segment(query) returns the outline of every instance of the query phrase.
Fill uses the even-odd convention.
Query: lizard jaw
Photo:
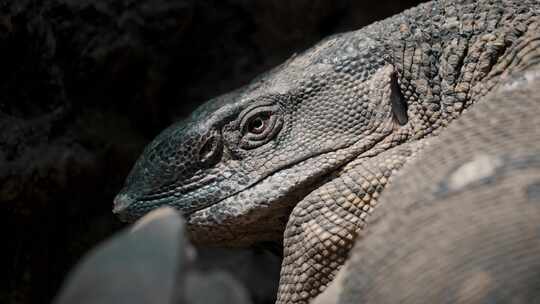
[[[187,216],[187,224],[193,242],[201,244],[236,246],[244,246],[263,241],[272,241],[281,240],[290,214],[295,205],[315,189],[330,179],[329,175],[352,160],[357,158],[365,151],[384,138],[384,136],[369,145],[358,144],[342,149],[332,151],[309,158],[270,175],[248,188],[207,207],[196,211]]]

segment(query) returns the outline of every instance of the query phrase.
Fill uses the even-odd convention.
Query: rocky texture
[[[55,293],[68,269],[94,244],[122,226],[109,214],[113,197],[142,147],[163,127],[188,113],[201,101],[244,84],[252,77],[333,32],[354,29],[412,6],[416,1],[378,1],[376,6],[358,1],[244,1],[146,0],[142,1],[84,0],[0,0],[0,183],[0,236],[4,240],[0,262],[0,303],[47,303]],[[256,296],[258,303],[270,303],[275,292]],[[275,259],[257,251],[243,254],[257,259]],[[269,278],[259,273],[265,283],[276,277],[277,262]],[[248,270],[242,277],[254,285]],[[212,258],[205,267],[214,268]]]

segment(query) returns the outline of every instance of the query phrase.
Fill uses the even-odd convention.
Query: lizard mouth
[[[330,151],[322,151],[297,159],[293,162],[276,168],[271,172],[258,178],[248,185],[221,198],[214,201],[209,200],[197,206],[191,203],[187,197],[178,197],[174,194],[178,192],[193,193],[207,189],[217,189],[224,180],[219,181],[215,176],[210,176],[202,179],[197,183],[192,183],[180,188],[176,188],[154,194],[146,195],[139,197],[133,197],[129,190],[122,191],[115,197],[113,211],[123,222],[131,222],[150,211],[160,206],[168,205],[181,211],[188,222],[192,216],[211,208],[222,208],[223,205],[227,205],[230,200],[239,198],[255,189],[261,184],[270,179],[281,171],[292,169],[305,162],[325,154],[333,152],[331,149]]]
[[[288,172],[301,169],[295,169],[310,160],[335,151],[324,151],[306,156],[295,161],[277,168],[268,174],[256,180],[251,184],[228,195],[215,201],[211,201],[196,207],[186,208],[183,202],[180,204],[173,194],[180,189],[173,189],[168,191],[136,198],[129,194],[129,191],[122,191],[115,197],[113,211],[119,218],[122,222],[130,222],[134,221],[143,215],[159,206],[169,205],[181,211],[189,224],[191,218],[210,209],[216,209],[226,208],[231,200],[241,198],[253,192],[254,196],[258,191],[267,192],[258,189],[259,185],[266,184],[281,172]],[[191,184],[182,188],[182,191],[189,187],[193,191],[207,187],[219,187],[219,183],[214,176],[201,180],[198,184],[198,188]],[[267,205],[271,204],[270,200],[260,203]],[[314,187],[305,186],[304,192]]]
[[[301,172],[305,172],[310,163],[315,163],[315,160],[324,158],[325,154],[319,154],[288,166],[269,175],[248,187],[216,202],[209,206],[204,207],[185,215],[192,241],[201,244],[221,244],[229,246],[238,245],[242,246],[265,241],[274,241],[281,238],[290,214],[295,205],[307,195],[320,186],[326,180],[326,176],[334,172],[341,164],[337,164],[331,169],[321,170],[315,174],[310,174],[308,178],[301,179],[299,176]]]
[[[185,215],[192,241],[201,244],[243,246],[262,241],[273,241],[281,239],[290,214],[295,205],[312,192],[330,179],[332,174],[351,161],[360,158],[365,149],[358,150],[353,145],[346,148],[323,153],[307,158],[276,171],[248,187],[216,202]]]
[[[294,162],[280,167],[273,171],[269,174],[261,178],[254,182],[250,185],[242,189],[232,193],[210,204],[195,208],[187,212],[184,212],[184,217],[189,221],[190,217],[198,212],[211,208],[214,206],[226,203],[226,201],[236,198],[246,193],[251,191],[259,185],[270,179],[278,174],[282,171],[291,170],[296,170],[297,167],[309,160],[324,155],[328,153],[335,152],[333,149],[328,151],[324,151],[311,155],[305,157],[298,160]]]

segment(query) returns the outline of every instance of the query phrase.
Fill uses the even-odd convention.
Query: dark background
[[[0,2],[0,191],[0,303],[47,303],[54,296],[68,270],[94,245],[123,226],[111,215],[112,200],[142,148],[161,130],[172,122],[186,115],[205,100],[245,84],[254,76],[278,64],[296,52],[305,49],[331,33],[356,29],[415,5],[418,1],[276,0],[260,1],[237,0],[12,0]],[[239,252],[200,250],[200,267],[232,269],[233,274],[249,288],[255,303],[272,303],[279,272],[279,259],[262,249]]]

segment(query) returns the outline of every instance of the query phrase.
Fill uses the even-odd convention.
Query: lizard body
[[[518,76],[487,97],[486,101],[475,106],[438,137],[433,138],[420,157],[406,164],[380,199],[381,207],[370,219],[368,232],[355,244],[345,265],[326,291],[313,304],[334,303],[346,304],[361,303],[537,303],[540,298],[539,279],[540,267],[540,131],[540,65]]]
[[[538,20],[540,5],[539,1],[430,1],[429,2],[357,31],[334,35],[259,77],[243,88],[205,103],[187,119],[167,128],[146,148],[127,179],[125,187],[116,198],[114,211],[124,220],[132,220],[159,206],[168,205],[181,210],[186,218],[191,238],[196,243],[222,245],[247,245],[262,241],[284,241],[284,254],[277,303],[306,303],[327,287],[343,264],[387,184],[406,162],[421,153],[425,140],[438,135],[473,104],[482,100],[514,74],[528,69],[540,61]]]

